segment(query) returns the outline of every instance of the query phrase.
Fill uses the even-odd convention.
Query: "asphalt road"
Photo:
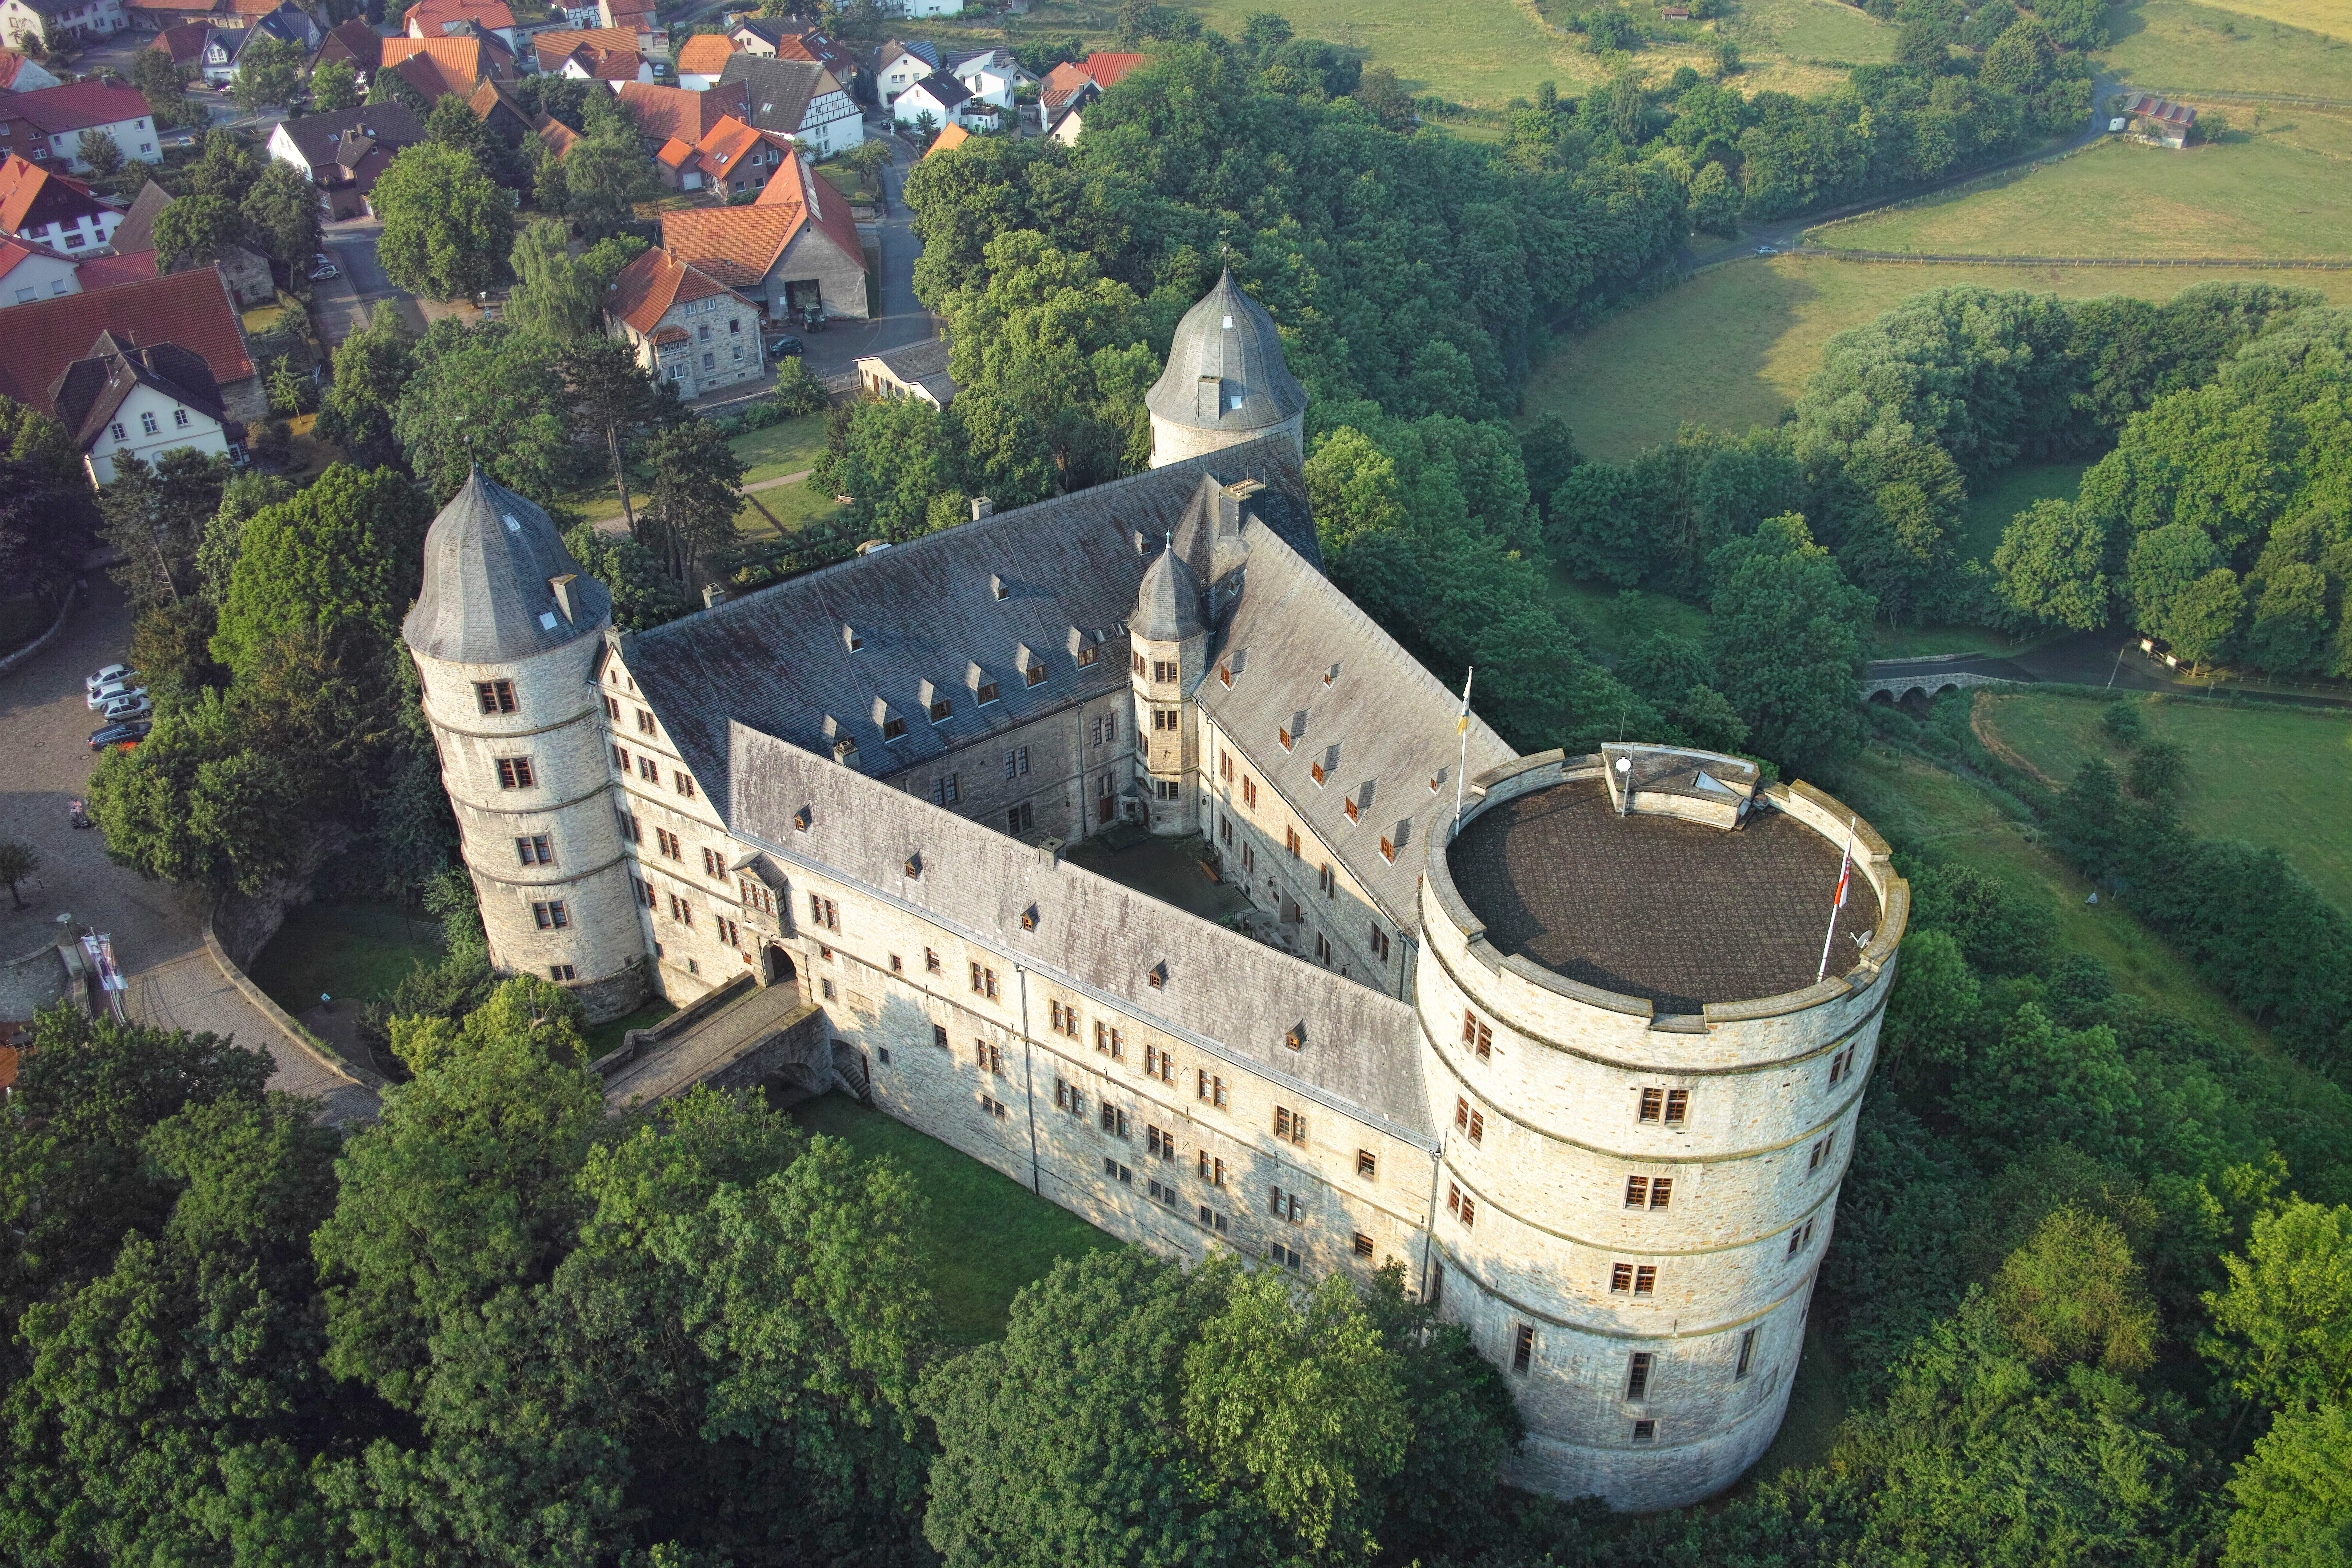
[[[888,208],[878,230],[881,249],[881,314],[866,321],[834,320],[822,331],[802,334],[805,346],[803,358],[808,369],[822,380],[851,372],[855,359],[936,337],[938,325],[914,297],[913,270],[921,249],[902,196],[905,171],[915,158],[911,146],[892,135],[893,163],[882,172]],[[868,120],[869,136],[877,122]]]
[[[0,795],[0,836],[32,844],[42,867],[22,889],[27,908],[19,912],[0,900],[0,952],[21,954],[62,929],[57,917],[66,913],[74,930],[92,928],[111,935],[118,962],[129,980],[128,1009],[138,1022],[232,1035],[250,1046],[267,1047],[276,1065],[269,1086],[322,1101],[326,1118],[340,1123],[374,1116],[376,1095],[290,1043],[222,975],[203,946],[203,912],[163,883],[149,882],[106,859],[101,831],[72,829],[67,803],[83,795],[96,759],[86,741],[97,720],[85,705],[84,675],[127,656],[131,620],[121,592],[102,572],[91,572],[85,599],[60,637],[31,661],[0,677],[0,722],[9,738],[8,783]]]
[[[332,222],[324,226],[322,243],[341,268],[342,278],[320,282],[314,289],[315,309],[329,344],[338,344],[363,325],[378,302],[389,300],[401,314],[410,332],[422,335],[427,325],[418,299],[393,285],[383,270],[376,250],[382,222],[372,217]]]
[[[2185,681],[2161,661],[2140,651],[2135,634],[2112,629],[2079,633],[2011,657],[1969,655],[1871,661],[1867,678],[1879,680],[1967,673],[2028,684],[2047,682],[2139,692],[2164,691],[2209,696],[2232,692],[2295,705],[2330,707],[2352,706],[2352,700],[2327,693]]]

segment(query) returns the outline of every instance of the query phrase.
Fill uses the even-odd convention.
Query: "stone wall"
[[[1285,435],[1303,452],[1303,411],[1277,425],[1249,431],[1226,431],[1183,424],[1166,419],[1156,413],[1151,413],[1152,453],[1150,465],[1155,468],[1272,435]]]

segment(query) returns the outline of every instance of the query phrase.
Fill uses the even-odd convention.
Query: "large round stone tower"
[[[610,786],[602,705],[594,669],[610,623],[610,593],[572,561],[548,515],[526,499],[483,478],[478,469],[435,519],[426,538],[422,589],[402,628],[422,681],[424,702],[497,970],[554,980],[575,988],[593,1020],[624,1013],[644,995],[643,941]]]
[[[1154,468],[1266,436],[1283,434],[1300,447],[1307,394],[1286,366],[1277,330],[1267,311],[1245,294],[1227,270],[1208,294],[1186,313],[1176,331],[1163,372],[1146,395],[1153,441],[1151,464]]]
[[[1908,892],[1877,835],[1836,802],[1803,784],[1758,790],[1756,770],[1738,759],[1658,747],[1608,747],[1601,757],[1529,756],[1472,781],[1458,836],[1433,835],[1419,902],[1424,936],[1416,976],[1427,1088],[1444,1135],[1435,1226],[1440,1308],[1511,1374],[1529,1432],[1514,1479],[1555,1495],[1599,1494],[1620,1509],[1690,1504],[1730,1483],[1762,1454],[1781,1424],[1907,914]],[[1848,839],[1854,873],[1833,933],[1828,922]]]

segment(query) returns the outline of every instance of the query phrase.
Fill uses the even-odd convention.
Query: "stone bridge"
[[[803,999],[797,984],[788,980],[763,987],[746,974],[649,1028],[629,1031],[621,1047],[590,1065],[603,1082],[608,1110],[618,1112],[680,1094],[701,1082],[723,1089],[750,1087],[779,1076],[795,1090],[812,1096],[840,1086],[864,1099],[867,1091],[862,1058],[838,1064],[818,1006]]]
[[[1986,685],[2029,683],[2032,677],[2014,668],[2008,660],[1965,655],[1956,657],[1875,661],[1869,665],[1858,689],[1863,700],[1899,703],[1914,692],[1930,700],[1946,691]]]

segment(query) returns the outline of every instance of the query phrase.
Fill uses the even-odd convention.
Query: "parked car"
[[[764,347],[769,359],[800,356],[804,350],[803,341],[796,335],[780,335],[765,340]]]
[[[111,683],[88,695],[87,706],[94,710],[102,709],[121,699],[135,695],[144,696],[146,689],[130,680]]]
[[[120,722],[149,716],[153,709],[152,700],[144,690],[124,693],[108,700],[100,709],[101,717],[110,722]]]
[[[340,269],[336,262],[326,254],[322,253],[315,256],[308,276],[311,281],[323,281],[341,277]]]
[[[136,682],[137,672],[126,664],[116,663],[105,667],[85,678],[86,691],[95,695],[99,688],[111,684]]]
[[[91,751],[102,751],[113,746],[134,746],[146,737],[152,726],[148,719],[136,719],[107,725],[91,733],[89,744]]]

